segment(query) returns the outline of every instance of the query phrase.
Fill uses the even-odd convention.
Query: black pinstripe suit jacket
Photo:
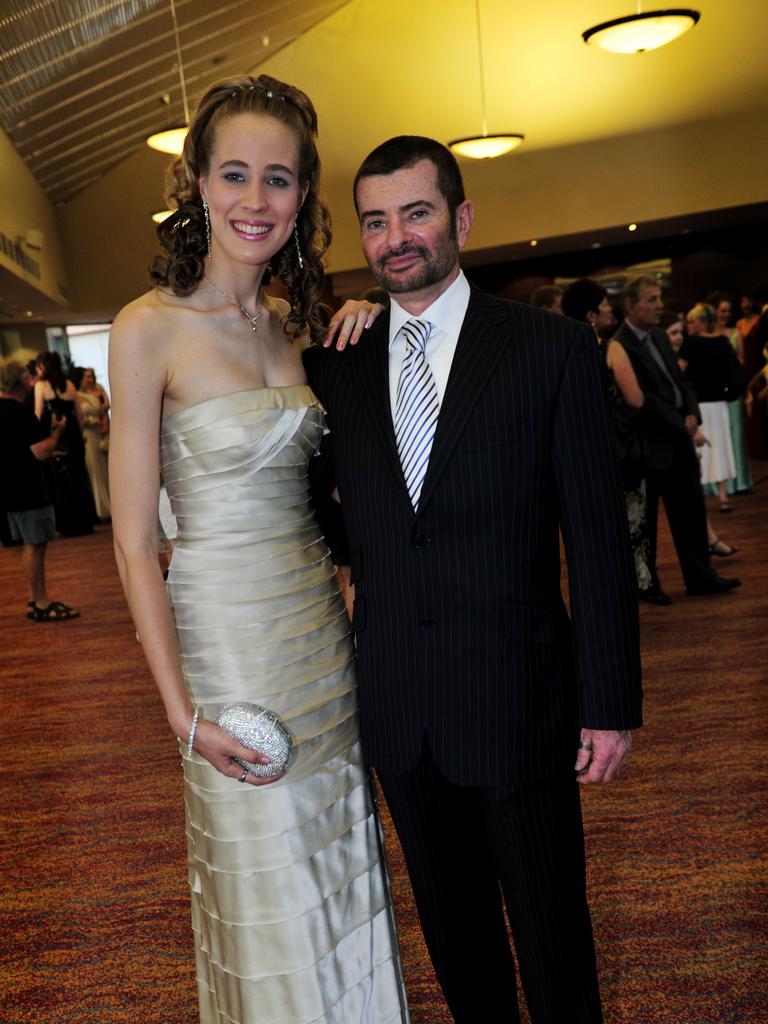
[[[606,404],[596,341],[588,328],[565,318],[492,297],[473,288],[444,396],[418,513],[411,508],[395,445],[388,384],[388,316],[383,314],[357,348],[345,351],[309,349],[305,358],[309,380],[328,413],[337,479],[350,541],[362,735],[367,760],[375,766],[406,770],[419,759],[425,733],[437,763],[448,778],[463,785],[500,785],[572,770],[578,728],[629,729],[642,723],[637,608],[624,501],[609,438]],[[559,525],[562,529],[569,567],[572,619],[567,616],[560,590]]]

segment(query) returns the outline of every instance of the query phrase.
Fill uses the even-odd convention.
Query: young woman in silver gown
[[[183,756],[189,868],[201,1022],[211,1024],[383,1024],[408,1020],[376,817],[358,739],[353,652],[348,621],[328,551],[310,506],[307,467],[324,433],[324,412],[305,381],[300,355],[306,334],[320,338],[321,258],[329,240],[327,211],[320,200],[315,111],[303,92],[262,75],[216,83],[202,98],[168,188],[176,210],[159,232],[167,253],[152,270],[156,287],[125,308],[114,323],[110,346],[112,511],[118,563],[133,618]],[[232,760],[261,760],[213,723],[222,706],[245,698],[277,712],[293,736],[295,752],[286,774],[262,781]],[[178,524],[178,535],[166,591],[157,560],[158,486],[162,474]],[[266,297],[261,287],[268,267],[287,287],[291,305]]]

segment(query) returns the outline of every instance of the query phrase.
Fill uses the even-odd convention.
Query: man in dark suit
[[[700,424],[699,409],[694,390],[683,375],[665,332],[657,327],[663,307],[659,283],[650,276],[638,276],[627,283],[622,295],[626,317],[615,336],[627,353],[644,397],[640,420],[647,448],[647,514],[650,538],[650,562],[653,578],[651,597],[658,603],[670,603],[661,587],[656,568],[658,501],[662,497],[688,595],[723,592],[741,585],[738,577],[720,577],[710,566],[705,504],[700,479],[700,469],[694,442]]]
[[[593,939],[585,891],[583,835],[577,784],[613,779],[629,749],[631,729],[642,724],[637,611],[623,497],[610,444],[597,347],[591,330],[569,319],[489,296],[467,284],[457,261],[474,217],[454,158],[440,143],[418,137],[399,137],[381,145],[363,163],[354,186],[365,258],[393,300],[358,347],[342,353],[311,348],[305,357],[309,378],[328,414],[339,490],[350,542],[362,738],[368,761],[375,766],[401,841],[430,954],[456,1024],[519,1020],[514,967],[502,908],[509,918],[533,1024],[601,1021]],[[559,528],[568,558],[572,617],[566,612],[560,589]]]

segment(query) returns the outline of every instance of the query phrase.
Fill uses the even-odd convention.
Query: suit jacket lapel
[[[419,502],[419,512],[424,509],[445,466],[470,414],[508,345],[509,332],[501,327],[509,315],[506,307],[491,296],[472,288],[469,304],[459,336],[439,417],[426,475]]]
[[[679,369],[669,357],[672,352],[671,348],[663,343],[667,339],[653,334],[653,328],[649,332],[652,344],[659,341],[655,346],[669,374],[669,380],[665,376],[663,371],[648,349],[648,343],[640,341],[630,327],[623,323],[616,335],[628,352],[632,352],[648,369],[655,378],[663,381],[666,388],[667,386],[671,395],[675,391],[670,382],[671,378],[680,388],[682,375]]]
[[[413,509],[405,482],[397,449],[391,411],[389,377],[389,314],[382,314],[362,339],[353,355],[357,392],[375,443],[384,462],[392,472],[398,492],[413,514]],[[342,358],[353,354],[348,352]]]
[[[624,322],[617,332],[615,336],[627,351],[633,353],[647,368],[655,376],[659,375],[660,369],[645,345],[637,337],[630,327]]]

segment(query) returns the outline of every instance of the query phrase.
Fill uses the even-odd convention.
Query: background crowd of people
[[[55,621],[77,617],[78,611],[61,601],[50,601],[45,584],[45,555],[48,542],[56,536],[73,537],[93,533],[95,523],[110,520],[108,473],[109,397],[96,380],[93,369],[72,366],[65,374],[59,353],[47,351],[25,365],[11,359],[2,365],[0,377],[0,538],[5,545],[23,545],[23,566],[28,590],[27,617],[35,621]]]
[[[639,276],[629,280],[613,302],[599,281],[581,277],[563,289],[555,285],[539,285],[531,295],[530,304],[589,324],[595,332],[603,357],[615,447],[621,466],[640,599],[663,606],[672,602],[660,585],[655,562],[658,498],[662,495],[688,594],[723,592],[739,585],[738,577],[722,577],[710,567],[710,557],[728,558],[739,550],[721,539],[704,506],[702,494],[717,495],[721,515],[735,511],[729,496],[752,489],[750,458],[768,455],[766,364],[768,360],[768,309],[758,288],[741,297],[741,318],[734,323],[734,299],[720,290],[706,295],[686,313],[664,303],[657,277]]]
[[[602,351],[616,450],[621,466],[640,599],[657,605],[671,602],[661,587],[655,567],[656,511],[660,486],[656,470],[677,464],[671,453],[680,442],[686,467],[698,475],[697,492],[718,498],[721,515],[735,511],[732,497],[753,488],[750,458],[768,456],[768,305],[759,287],[742,294],[737,319],[735,298],[723,291],[710,292],[685,312],[663,299],[656,278],[642,277],[629,282],[622,293],[611,296],[597,280],[583,277],[562,288],[554,284],[537,286],[530,298],[531,305],[587,323],[594,330]],[[52,506],[56,534],[76,537],[93,531],[94,523],[110,521],[108,467],[110,399],[92,369],[71,365],[66,373],[57,352],[44,352],[24,366],[15,363],[7,373],[10,389],[37,421],[33,443],[53,437],[56,443],[32,468],[42,481],[33,499],[19,494],[21,482],[6,471],[1,478],[5,510],[31,500]],[[669,434],[659,439],[652,423],[660,395],[642,389],[630,353],[622,343],[622,329],[627,322],[628,302],[636,307],[638,288],[652,295],[649,330],[654,348],[668,364],[659,386],[673,384],[675,410],[667,409]],[[725,587],[707,572],[701,576],[701,509],[699,501],[690,504],[690,478],[677,515],[679,480],[665,501],[680,561],[688,591],[729,589],[739,583],[735,577],[725,577]],[[739,549],[721,538],[712,517],[706,516],[706,558],[730,558]],[[25,543],[6,512],[0,516],[0,536],[4,544]],[[686,396],[697,428],[686,429],[681,400]],[[691,538],[698,534],[698,564],[690,565]],[[682,377],[682,389],[673,382],[678,370]],[[693,447],[698,454],[695,465],[688,456]],[[682,437],[681,424],[692,444]],[[365,298],[381,301],[379,293]]]

